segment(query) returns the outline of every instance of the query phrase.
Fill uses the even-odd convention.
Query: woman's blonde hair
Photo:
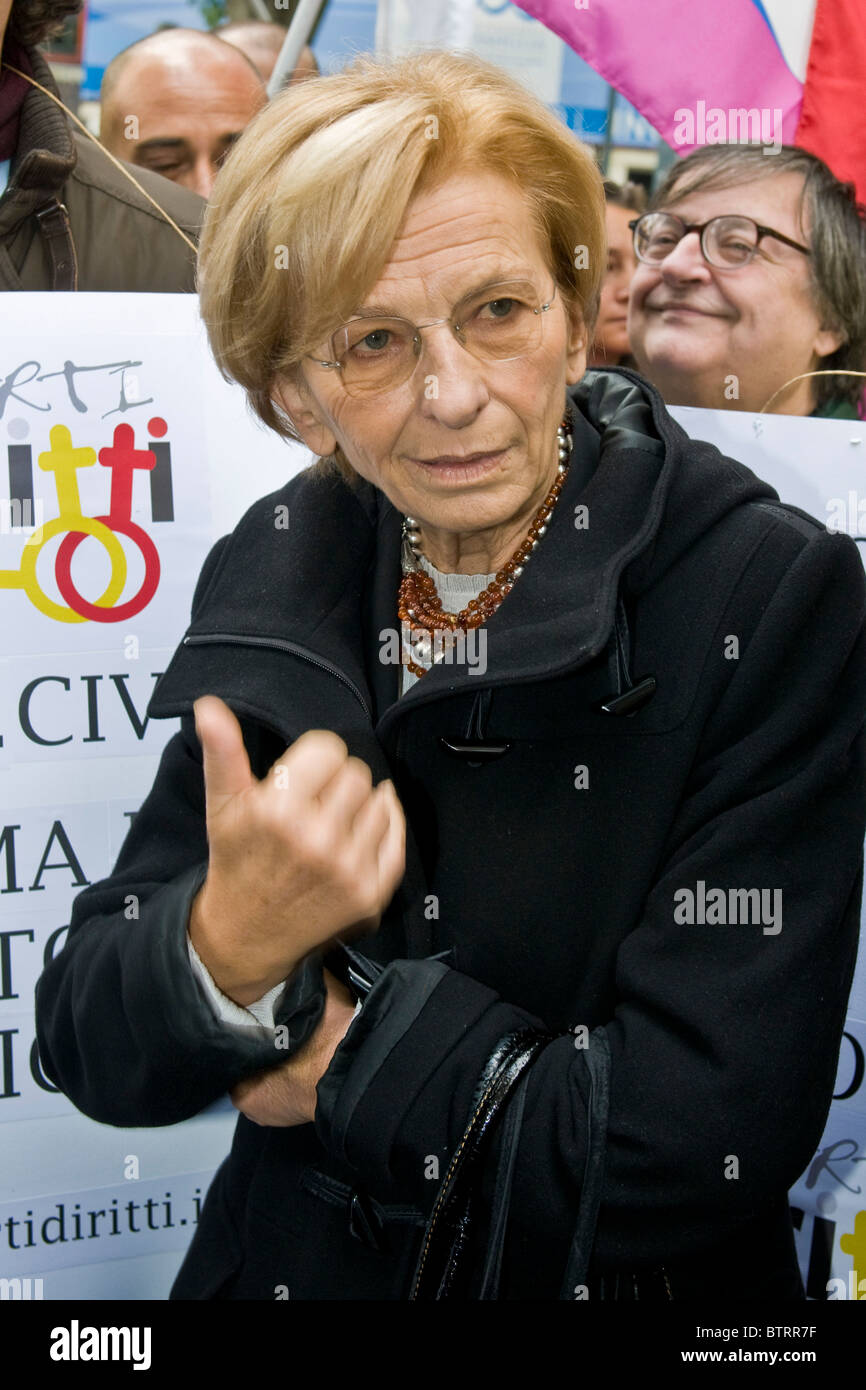
[[[276,376],[297,377],[298,364],[354,312],[381,276],[412,199],[458,172],[482,170],[508,178],[526,198],[548,264],[570,313],[579,314],[590,334],[596,317],[606,252],[603,184],[593,156],[545,106],[501,69],[473,55],[427,50],[392,61],[362,55],[340,72],[291,87],[269,103],[245,130],[215,182],[201,237],[198,274],[201,310],[215,359],[224,378],[240,383],[260,420],[286,438],[300,439],[288,417],[270,398]],[[338,448],[332,462],[348,480],[355,473]]]

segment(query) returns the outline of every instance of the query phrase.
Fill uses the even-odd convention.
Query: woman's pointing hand
[[[194,704],[196,726],[202,748],[209,855],[208,875],[193,902],[189,926],[191,942],[220,989],[241,1005],[249,1004],[287,977],[304,956],[354,925],[376,926],[402,877],[405,869],[405,819],[392,782],[384,781],[374,788],[368,764],[350,755],[343,740],[328,730],[310,730],[297,739],[260,780],[252,773],[238,720],[226,704],[215,696],[203,696]]]

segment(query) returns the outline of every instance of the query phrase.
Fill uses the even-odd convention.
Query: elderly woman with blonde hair
[[[88,1115],[114,1125],[171,1125],[229,1093],[241,1116],[171,1295],[176,1299],[576,1299],[803,1298],[786,1193],[812,1156],[827,1114],[856,950],[866,816],[864,582],[858,551],[710,445],[688,440],[648,383],[625,369],[585,370],[605,258],[603,184],[589,151],[513,79],[476,57],[429,52],[389,63],[369,59],[280,95],[250,124],[217,180],[201,246],[201,305],[216,360],[271,429],[306,444],[319,461],[253,507],[205,561],[187,633],[156,690],[149,713],[181,720],[110,876],[77,896],[67,944],[37,985],[38,1039],[45,1072]],[[141,902],[135,924],[123,912],[130,892]]]

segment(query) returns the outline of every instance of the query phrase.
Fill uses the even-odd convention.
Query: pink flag
[[[592,0],[516,0],[520,7],[556,33],[616,89],[631,102],[673,148],[684,155],[701,144],[752,140],[774,145],[793,142],[801,107],[802,85],[788,67],[761,5],[747,0]]]

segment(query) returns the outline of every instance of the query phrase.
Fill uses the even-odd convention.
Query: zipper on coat
[[[182,645],[235,645],[263,647],[289,652],[328,672],[336,677],[350,690],[360,703],[368,718],[372,723],[372,714],[362,692],[346,673],[332,663],[296,644],[284,639],[259,637],[249,635],[227,634],[218,633],[190,635],[184,636]]]

